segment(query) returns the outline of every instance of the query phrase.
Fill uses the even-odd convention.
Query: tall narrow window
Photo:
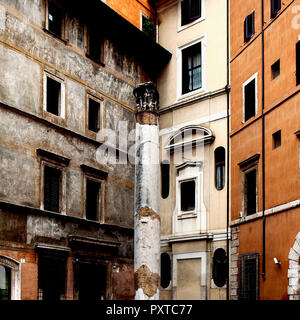
[[[195,189],[196,185],[195,184],[195,180],[190,180],[192,181],[187,181],[181,182],[181,211],[187,212],[188,211],[193,211],[195,208]]]
[[[296,85],[300,84],[300,41],[298,41],[296,45]]]
[[[11,269],[2,265],[0,265],[0,301],[3,300],[11,300]]]
[[[273,79],[277,78],[280,74],[280,59],[278,60],[273,64],[272,64],[271,68],[272,72],[272,79]]]
[[[252,117],[255,116],[256,112],[256,95],[257,97],[256,88],[256,78],[253,78],[251,81],[247,82],[248,83],[244,85],[244,121],[246,121]]]
[[[249,41],[254,34],[255,32],[255,13],[253,12],[247,16],[244,21],[244,41],[247,42]]]
[[[89,130],[96,132],[98,132],[100,128],[100,103],[90,98],[89,97],[88,106],[88,126]]]
[[[228,262],[228,261],[226,253],[224,249],[223,248],[219,248],[215,250],[213,258],[213,273],[212,271],[213,278],[215,285],[219,287],[223,287],[225,285],[227,278],[228,268],[227,270]]]
[[[201,17],[201,13],[202,9],[201,6],[201,0],[183,0],[181,3],[181,24],[182,26],[192,22]]]
[[[183,94],[202,88],[202,76],[201,53],[201,42],[182,50],[182,94]]]
[[[86,219],[95,221],[99,221],[100,197],[100,190],[101,186],[99,182],[89,179],[87,179],[86,182]]]
[[[250,215],[256,213],[257,209],[257,173],[256,169],[254,169],[250,171],[245,173],[245,203],[246,215]]]
[[[239,299],[242,300],[258,300],[259,296],[258,291],[259,293],[259,273],[258,258],[258,254],[250,254],[248,255],[243,255],[241,258],[241,285]]]
[[[161,163],[161,194],[163,199],[166,199],[169,195],[170,176],[170,165],[169,161],[166,161],[166,160]]]
[[[161,254],[161,287],[165,289],[169,286],[171,279],[171,260],[169,254],[165,252]]]
[[[47,94],[46,92],[47,98],[47,111],[53,114],[58,116],[60,114],[61,96],[61,83],[49,77],[47,77]]]
[[[156,32],[156,27],[154,22],[148,17],[144,15],[142,15],[142,31],[147,35],[153,40],[155,40]]]
[[[98,63],[104,64],[104,44],[103,35],[101,31],[101,27],[99,26],[93,25],[95,26],[88,28],[89,37],[88,35],[88,49],[87,56]]]
[[[61,174],[61,170],[49,166],[45,166],[44,169],[44,209],[47,210],[56,212],[60,212],[60,196]]]
[[[56,35],[60,37],[62,36],[63,20],[63,16],[64,16],[62,8],[58,6],[58,5],[51,1],[49,1],[48,4],[48,30]]]
[[[273,139],[273,149],[275,149],[281,146],[281,130],[280,130],[276,132],[272,135]]]
[[[271,18],[275,17],[278,12],[280,11],[281,7],[281,0],[271,0]]]
[[[222,147],[218,147],[215,151],[215,185],[217,190],[221,190],[224,188],[225,182],[225,149]]]

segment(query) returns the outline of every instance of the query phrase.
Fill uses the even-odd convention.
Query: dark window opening
[[[61,83],[49,77],[47,77],[47,111],[53,114],[58,116],[59,114],[60,109],[61,91]]]
[[[247,42],[249,41],[254,34],[255,32],[255,15],[253,11],[252,13],[247,16],[244,21],[244,41]]]
[[[91,28],[89,28],[88,54],[87,54],[90,58],[98,63],[103,63],[103,39],[102,34],[98,31],[100,27],[95,26]]]
[[[79,300],[91,302],[97,302],[95,301],[105,300],[106,296],[106,267],[105,265],[89,263],[81,263],[79,269]]]
[[[95,132],[99,131],[100,127],[100,103],[90,98],[89,98],[88,117],[88,129]]]
[[[198,89],[202,87],[202,77],[201,54],[201,43],[197,43],[197,44],[182,50],[182,94],[184,94]]]
[[[192,22],[201,17],[201,0],[183,0],[181,3],[181,24],[182,26]]]
[[[195,208],[195,181],[193,180],[191,181],[181,182],[181,211],[193,211]]]
[[[11,300],[11,269],[7,267],[0,265],[0,301],[5,300]]]
[[[38,280],[39,296],[39,300],[45,300],[54,301],[66,299],[65,298],[66,269],[66,259],[65,255],[58,252],[54,253],[40,253],[38,256]]]
[[[60,194],[61,174],[61,170],[52,167],[46,166],[44,168],[44,209],[50,211],[59,212],[60,210]]]
[[[225,184],[225,151],[224,147],[218,147],[215,151],[215,185],[217,190],[221,190],[224,188]]]
[[[280,11],[281,7],[281,0],[271,0],[271,18],[275,17],[278,12]]]
[[[154,22],[149,18],[143,15],[142,18],[142,31],[147,35],[153,40],[155,40],[156,36],[156,27]]]
[[[274,149],[280,147],[281,145],[281,130],[280,130],[276,132],[272,135],[273,137],[273,147]]]
[[[161,287],[165,289],[169,286],[171,279],[171,261],[170,257],[168,253],[162,253],[161,256]]]
[[[228,267],[228,261],[226,253],[224,249],[220,248],[214,252],[213,261],[213,270],[212,274],[213,276],[213,280],[216,286],[221,287],[225,285],[227,278],[227,274],[228,270],[227,265]]]
[[[61,8],[54,3],[49,1],[48,6],[48,30],[60,37],[62,36],[63,16],[63,12],[62,8]]]
[[[242,257],[241,270],[241,285],[239,297],[240,300],[254,300],[258,299],[258,255],[247,255]]]
[[[170,177],[170,165],[169,161],[163,161],[161,164],[161,194],[163,199],[166,199],[169,195]]]
[[[87,179],[86,182],[86,219],[96,221],[100,220],[99,219],[99,200],[100,187],[101,187],[100,183],[93,180]]]
[[[245,190],[246,204],[246,214],[249,215],[256,213],[257,207],[257,180],[257,174],[256,169],[244,174],[245,175]]]
[[[246,121],[252,117],[255,116],[256,112],[256,79],[253,79],[253,80],[246,85],[245,84],[244,91],[244,109],[245,107],[244,113],[245,121]]]
[[[300,41],[298,41],[296,45],[296,85],[300,84]]]
[[[272,74],[272,79],[274,79],[280,75],[280,60],[278,60],[271,66]]]

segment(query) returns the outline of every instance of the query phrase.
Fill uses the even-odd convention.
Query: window
[[[300,41],[298,41],[296,45],[296,85],[300,84]]]
[[[246,254],[241,257],[241,278],[239,300],[259,300],[259,257],[256,253],[254,254]]]
[[[62,38],[64,19],[64,14],[63,9],[54,2],[50,1],[48,1],[48,5],[47,20],[47,30],[59,37]]]
[[[168,288],[169,285],[171,280],[171,260],[169,254],[166,252],[161,254],[161,287],[164,289]]]
[[[201,17],[201,12],[202,8],[201,4],[201,0],[183,0],[181,3],[181,24],[182,26],[192,22],[196,20]]]
[[[181,182],[181,207],[181,211],[187,212],[188,211],[193,211],[195,208],[195,180],[190,180],[192,181],[187,181]]]
[[[244,198],[245,211],[246,215],[250,215],[256,213],[257,209],[257,171],[256,169],[252,169],[252,170],[245,173],[245,183],[244,188],[245,188],[244,192],[245,200]]]
[[[271,18],[275,17],[278,12],[280,11],[281,7],[281,0],[271,0]]]
[[[274,79],[280,75],[280,60],[278,60],[271,66],[272,74],[272,79]]]
[[[1,265],[0,266],[0,301],[3,300],[11,300],[11,269],[5,266]]]
[[[272,135],[273,139],[273,149],[277,148],[281,146],[281,130],[280,130],[276,132]]]
[[[56,77],[51,74],[45,72],[44,77],[44,100],[43,105],[44,103],[43,109],[48,112],[56,116],[58,116],[62,118],[65,118],[65,88],[63,80]]]
[[[170,165],[169,161],[165,160],[161,163],[161,194],[163,199],[166,199],[169,195],[170,176]]]
[[[228,262],[226,252],[223,248],[219,248],[215,250],[213,258],[213,270],[212,274],[214,283],[218,287],[223,287],[225,284],[227,279],[227,275],[228,269],[227,270]]]
[[[88,129],[95,132],[99,131],[100,127],[100,102],[97,101],[91,98],[89,98],[88,105]]]
[[[244,21],[244,41],[247,42],[249,41],[254,34],[255,32],[255,13],[253,12],[247,16]]]
[[[225,182],[225,149],[222,147],[218,147],[215,151],[215,185],[217,190],[221,190],[224,188]]]
[[[202,88],[202,57],[201,58],[202,53],[202,49],[201,42],[182,50],[182,94],[183,94]]]
[[[256,115],[257,103],[257,79],[255,74],[253,77],[252,77],[243,84],[243,88],[244,106],[244,121],[248,120]]]
[[[60,212],[60,202],[61,182],[61,178],[62,174],[60,170],[56,168],[52,167],[46,165],[44,168],[44,210],[52,211],[56,212]]]
[[[50,252],[50,250],[41,250],[38,254],[38,296],[39,300],[43,300],[54,301],[66,299],[65,298],[66,268],[66,253],[62,253],[55,250],[54,252]]]
[[[101,202],[100,192],[101,188],[101,184],[98,182],[91,179],[86,179],[86,219],[95,221],[99,221],[99,208],[101,207],[100,200]]]
[[[88,27],[88,43],[87,56],[91,59],[100,64],[104,64],[104,41],[103,36],[99,30],[101,30],[101,26],[91,26],[93,27]]]
[[[142,31],[147,35],[153,40],[155,40],[156,34],[156,27],[153,21],[148,17],[143,14],[142,15]]]

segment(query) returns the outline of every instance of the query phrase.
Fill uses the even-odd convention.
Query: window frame
[[[242,84],[243,96],[243,119],[242,123],[244,123],[250,120],[256,116],[257,115],[258,107],[258,90],[257,92],[258,86],[258,82],[257,84],[258,76],[258,72],[257,72],[253,75]],[[245,109],[245,87],[253,80],[255,80],[255,114],[251,117],[246,120],[245,119],[246,110]]]
[[[282,133],[281,129],[279,130],[278,130],[272,134],[272,147],[273,147],[272,149],[274,150],[279,148],[280,146],[281,148],[282,142]],[[278,137],[279,134],[280,142],[279,140],[280,144],[278,145],[276,145],[276,140]]]
[[[199,38],[184,45],[177,48],[177,101],[199,94],[202,94],[206,92],[206,52],[205,48],[206,46],[206,36],[204,35]],[[200,43],[201,43],[201,87],[197,89],[190,91],[186,93],[182,93],[183,85],[183,54],[182,56],[183,50],[184,50]]]
[[[248,168],[243,171],[243,216],[248,217],[246,216],[251,216],[257,213],[258,211],[258,164],[257,164]],[[255,212],[248,214],[247,209],[248,211],[247,200],[248,202],[247,193],[247,185],[246,187],[247,180],[246,175],[254,170],[256,174],[256,187],[255,194],[256,192],[255,199],[255,208],[256,208]]]
[[[244,22],[244,44],[248,43],[253,37],[255,34],[255,10],[253,11],[245,17]],[[248,21],[246,20],[253,16],[252,27],[253,29],[251,34],[248,32],[247,27],[248,27],[247,25]]]
[[[102,96],[90,90],[86,90],[86,94],[85,119],[85,130],[87,135],[92,138],[101,141],[105,140],[104,139],[105,118],[105,114],[104,105],[105,107],[104,99]],[[89,129],[89,103],[90,99],[95,101],[100,104],[99,105],[98,123],[99,129],[97,132],[93,131]]]
[[[178,27],[177,28],[177,32],[179,32],[196,24],[204,20],[205,20],[205,4],[206,0],[201,0],[201,16],[198,18],[194,20],[189,23],[182,25],[182,4],[183,0],[179,0],[178,3],[177,15],[178,15],[177,23]]]
[[[215,168],[215,187],[217,191],[220,191],[224,189],[226,182],[226,150],[223,146],[219,146],[214,150]],[[222,186],[223,187],[219,188],[217,186],[217,167],[221,167],[220,166],[224,167],[224,172],[222,172],[223,175]],[[222,161],[217,162],[216,155],[217,150],[220,150],[223,149],[222,152],[224,149],[224,160]]]
[[[0,265],[10,269],[11,275],[11,282],[10,287],[11,285],[10,296],[10,300],[21,300],[21,263],[11,258],[6,256],[0,255]],[[22,263],[22,258],[21,261]]]
[[[105,66],[105,38],[103,32],[98,34],[101,39],[99,39],[99,52],[100,56],[98,57],[94,56],[91,52],[91,38],[93,34],[95,26],[96,25],[86,25],[85,30],[85,56],[94,62],[102,66]],[[99,24],[99,29],[101,29],[101,27]]]

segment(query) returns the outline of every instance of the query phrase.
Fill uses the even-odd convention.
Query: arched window
[[[219,248],[215,250],[213,258],[213,270],[212,274],[215,285],[219,287],[223,287],[225,285],[227,278],[227,269],[228,261],[226,253],[224,249],[223,248]]]
[[[165,160],[161,162],[161,195],[163,199],[166,199],[169,195],[170,176],[170,164],[168,160]]]
[[[11,300],[11,269],[5,266],[1,265],[0,266],[0,300]]]
[[[169,286],[171,278],[171,260],[169,254],[165,252],[161,254],[161,287],[165,289]]]
[[[224,188],[225,182],[225,151],[224,147],[218,147],[215,151],[215,185],[217,190],[221,190]]]

